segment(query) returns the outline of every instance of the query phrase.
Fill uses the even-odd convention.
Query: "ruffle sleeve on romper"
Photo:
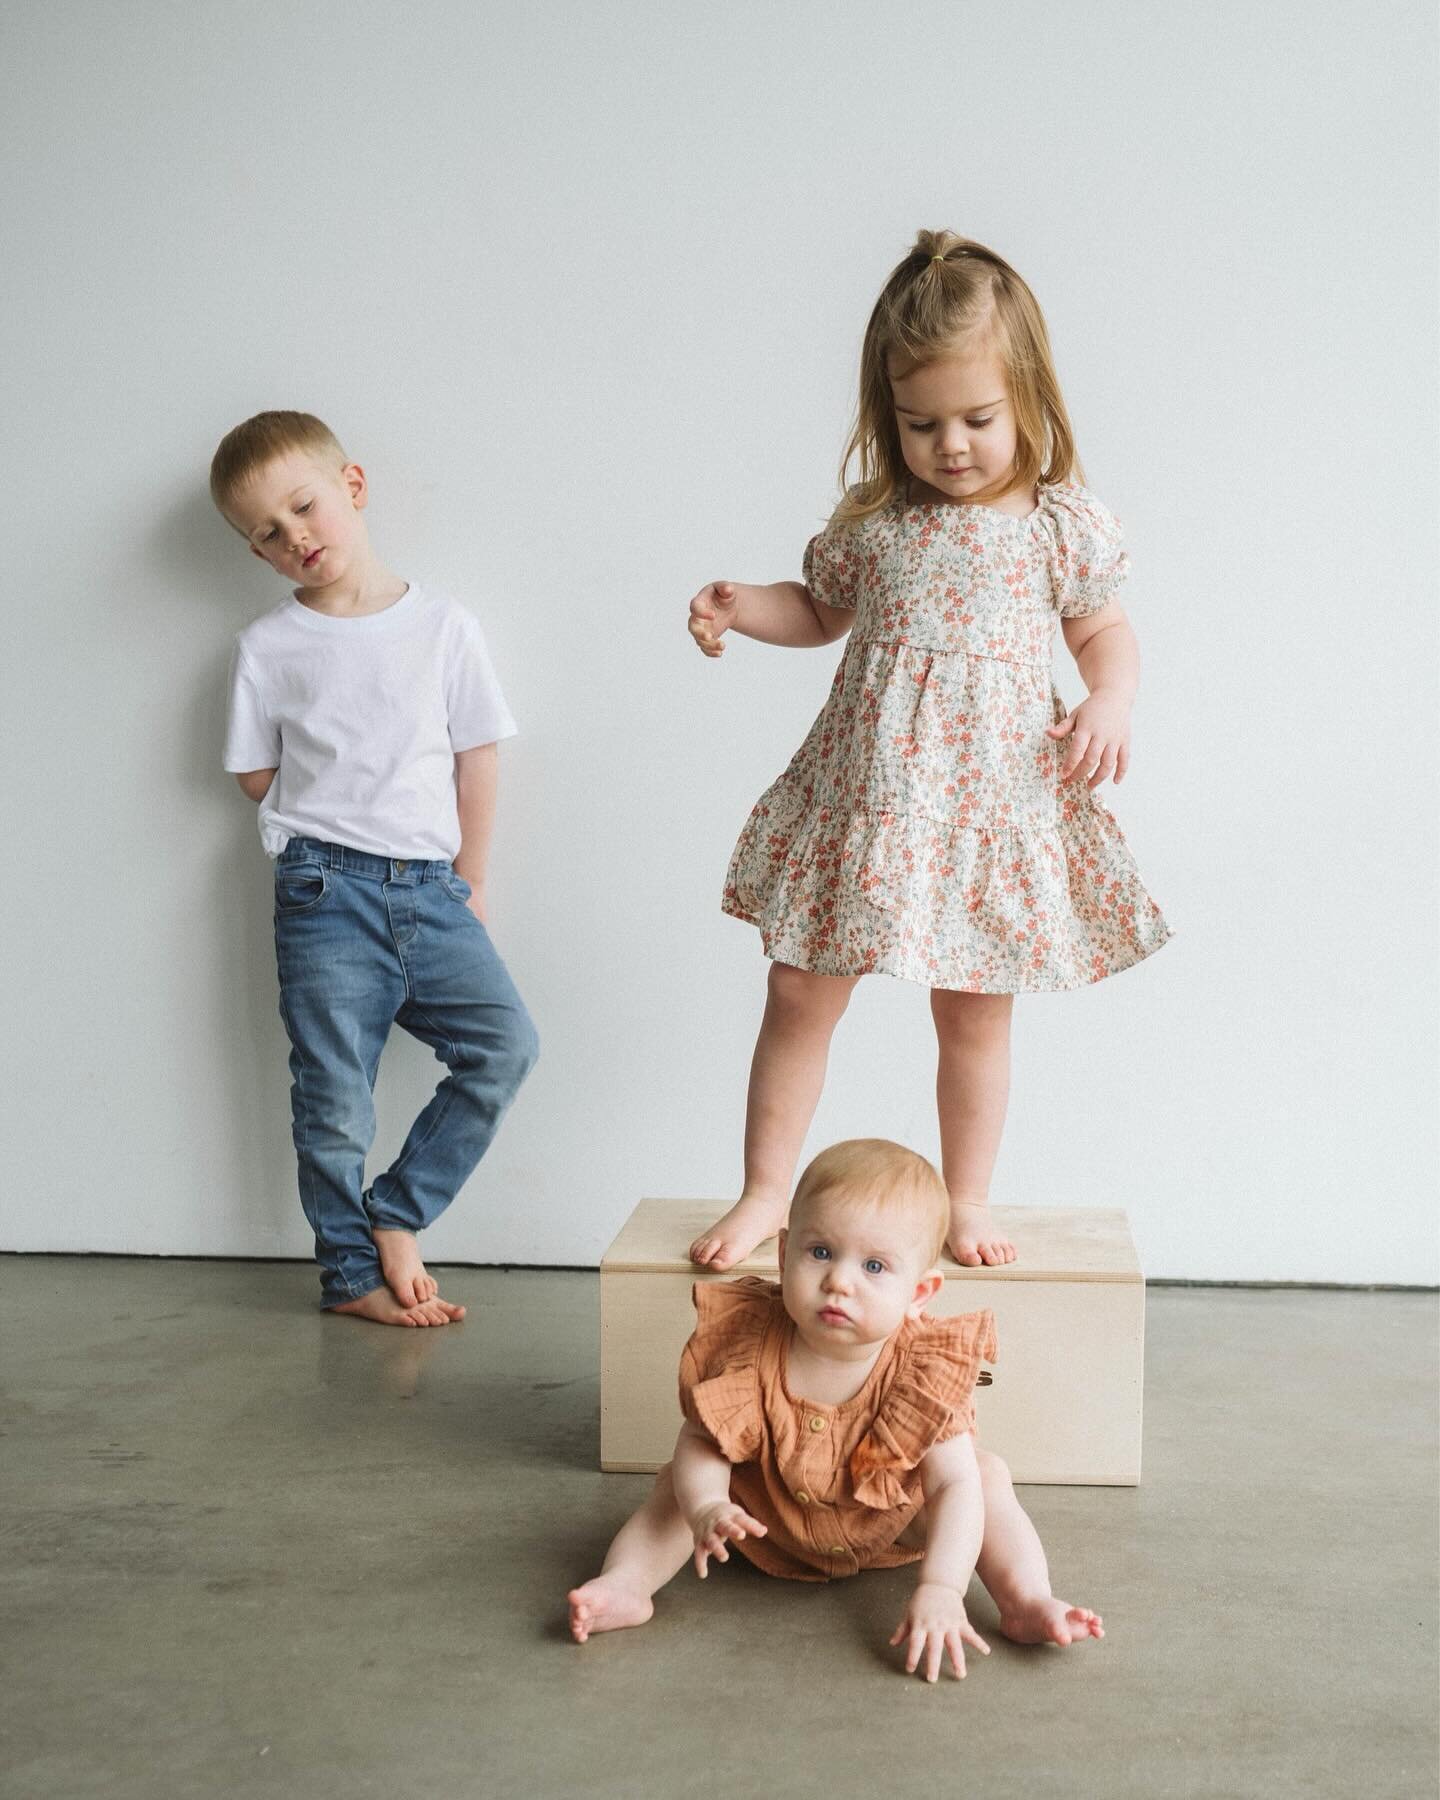
[[[995,1361],[996,1343],[993,1313],[988,1310],[944,1319],[923,1318],[903,1365],[893,1378],[872,1426],[851,1454],[850,1469],[856,1501],[879,1510],[902,1508],[909,1503],[899,1476],[915,1469],[932,1447],[974,1428],[973,1393],[982,1363]]]
[[[680,1404],[686,1418],[709,1433],[731,1464],[753,1461],[762,1446],[764,1419],[758,1367],[762,1343],[775,1306],[776,1285],[754,1276],[723,1283],[696,1282],[693,1291],[698,1323],[682,1354],[679,1375]]]

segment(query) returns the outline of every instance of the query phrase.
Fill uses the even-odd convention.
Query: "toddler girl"
[[[689,1251],[694,1261],[715,1271],[732,1267],[782,1224],[790,1178],[821,1090],[831,1034],[860,975],[880,971],[927,985],[939,1046],[937,1093],[943,1171],[950,1197],[949,1251],[964,1265],[1009,1263],[1016,1250],[991,1221],[987,1196],[1008,1100],[1010,1014],[1015,993],[1073,988],[1132,966],[1171,935],[1095,786],[1125,776],[1138,667],[1136,640],[1117,598],[1129,569],[1116,519],[1083,485],[1042,315],[1026,283],[993,251],[947,232],[923,232],[883,289],[863,339],[858,417],[843,467],[857,460],[859,478],[804,556],[804,583],[710,583],[691,601],[690,631],[705,654],[719,657],[727,629],[778,645],[821,645],[854,630],[825,707],[787,769],[761,797],[739,839],[726,880],[723,909],[758,926],[772,968],[749,1084],[743,1196]],[[1056,618],[1090,694],[1069,712],[1051,685],[1051,651]]]
[[[947,1649],[956,1676],[965,1675],[964,1644],[989,1653],[967,1618],[963,1597],[976,1570],[999,1610],[999,1630],[1017,1642],[1066,1644],[1104,1634],[1099,1616],[1053,1597],[1043,1550],[1000,1459],[974,1448],[972,1395],[980,1362],[995,1356],[993,1317],[988,1310],[941,1320],[922,1316],[944,1279],[935,1265],[949,1225],[949,1193],[926,1159],[885,1140],[851,1140],[821,1153],[803,1173],[779,1245],[781,1284],[751,1278],[695,1285],[698,1324],[681,1357],[680,1396],[685,1418],[672,1462],[660,1471],[649,1499],[618,1533],[599,1576],[569,1594],[571,1630],[576,1640],[650,1619],[653,1595],[691,1558],[703,1578],[711,1556],[726,1562],[730,1543],[767,1574],[812,1581],[920,1561],[920,1580],[890,1641],[905,1646],[905,1669],[936,1680]]]

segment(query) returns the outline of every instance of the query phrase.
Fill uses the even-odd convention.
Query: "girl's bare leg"
[[[779,963],[771,963],[766,1007],[752,1062],[747,1105],[743,1193],[735,1206],[690,1245],[692,1261],[717,1272],[727,1270],[748,1256],[759,1243],[778,1232],[785,1220],[795,1166],[822,1090],[831,1038],[858,978],[820,975]]]
[[[998,1609],[1001,1632],[1017,1643],[1050,1643],[1062,1646],[1090,1637],[1104,1637],[1100,1615],[1058,1599],[1052,1593],[1045,1555],[1035,1528],[1017,1499],[1006,1464],[998,1457],[977,1448],[985,1507],[984,1533],[976,1570]]]
[[[668,1464],[660,1470],[648,1499],[621,1529],[611,1545],[598,1576],[569,1593],[570,1629],[576,1641],[583,1644],[591,1634],[645,1623],[653,1614],[652,1596],[690,1559],[695,1549],[693,1534],[679,1511]]]
[[[951,1200],[951,1226],[946,1248],[964,1266],[997,1265],[1016,1260],[1015,1245],[994,1225],[989,1208],[989,1186],[1005,1120],[1009,1090],[1011,1014],[1014,996],[979,994],[937,989],[930,996],[938,1043],[937,1096],[943,1173]]]

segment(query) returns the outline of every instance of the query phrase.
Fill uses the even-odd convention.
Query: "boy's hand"
[[[720,640],[723,634],[734,622],[738,605],[735,583],[722,581],[708,584],[690,601],[689,631],[699,648],[708,656],[717,657],[723,654],[724,646]]]
[[[1087,787],[1092,789],[1111,776],[1118,786],[1128,768],[1130,739],[1130,703],[1125,698],[1098,688],[1060,722],[1047,728],[1046,735],[1058,742],[1068,736],[1072,739],[1060,773],[1061,783],[1068,782],[1083,769]]]
[[[954,1588],[935,1583],[921,1582],[913,1593],[905,1614],[889,1642],[892,1647],[907,1639],[906,1672],[914,1674],[924,1656],[926,1681],[935,1682],[940,1674],[944,1652],[948,1647],[955,1676],[963,1679],[966,1673],[963,1643],[968,1643],[988,1656],[989,1647],[969,1623],[962,1595]]]
[[[703,1507],[690,1521],[695,1543],[694,1562],[698,1576],[705,1578],[708,1572],[708,1558],[713,1555],[720,1562],[728,1562],[727,1542],[737,1542],[749,1535],[766,1536],[766,1528],[733,1502],[728,1500]]]

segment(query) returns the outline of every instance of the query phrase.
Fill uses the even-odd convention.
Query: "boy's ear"
[[[917,1280],[911,1302],[907,1310],[909,1316],[918,1317],[943,1286],[945,1278],[939,1268],[932,1268]]]
[[[362,467],[356,463],[349,463],[342,469],[341,475],[351,495],[353,503],[358,511],[368,504],[368,488],[367,479]]]

